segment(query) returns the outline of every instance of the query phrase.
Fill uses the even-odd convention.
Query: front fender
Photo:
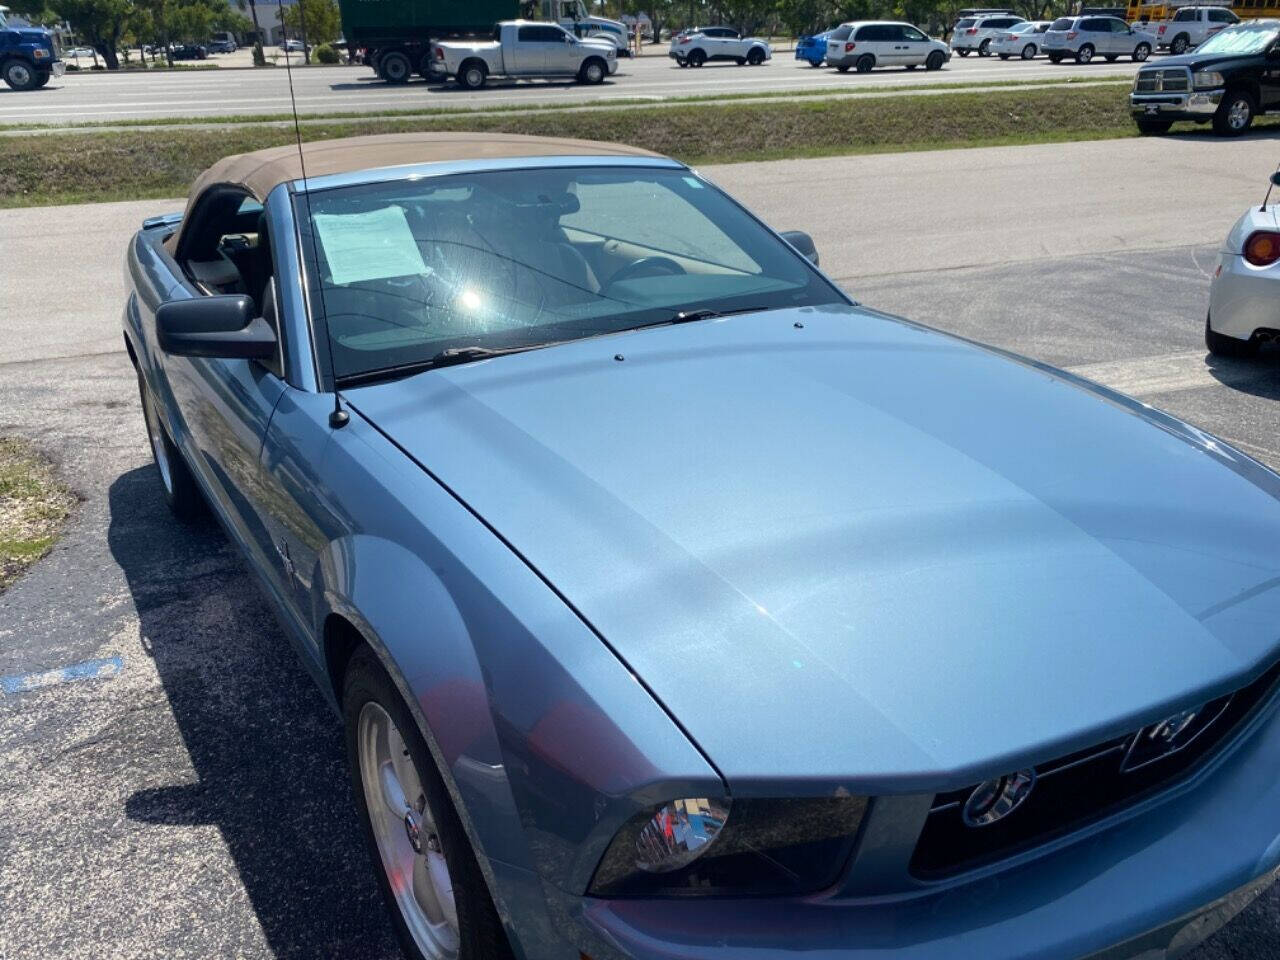
[[[574,896],[582,894],[604,849],[623,822],[646,805],[679,796],[719,794],[725,789],[717,773],[655,700],[561,596],[475,514],[364,419],[354,414],[347,427],[334,433],[324,458],[322,486],[347,532],[330,540],[316,558],[311,617],[318,627],[335,613],[352,623],[380,658],[413,712],[454,800],[504,918],[519,914],[519,937],[533,955],[556,954],[565,949],[541,887],[546,883]]]

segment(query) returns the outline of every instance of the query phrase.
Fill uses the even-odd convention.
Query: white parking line
[[[1107,361],[1073,366],[1065,368],[1070,373],[1081,376],[1137,399],[1218,385],[1236,385],[1264,378],[1274,373],[1273,368],[1242,364],[1232,364],[1210,369],[1204,349],[1177,353],[1116,361]]]

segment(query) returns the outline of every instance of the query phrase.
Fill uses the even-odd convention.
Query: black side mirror
[[[253,299],[245,295],[224,295],[177,300],[161,305],[155,313],[159,345],[165,353],[178,356],[230,359],[271,359],[276,353],[276,336],[269,323],[257,316]]]
[[[1273,46],[1266,51],[1265,58],[1270,61],[1280,60],[1280,47]]]
[[[810,235],[802,231],[783,231],[780,235],[798,251],[815,265],[819,265],[819,255],[814,242]]]

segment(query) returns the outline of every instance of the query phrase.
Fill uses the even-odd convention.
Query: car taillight
[[[1075,39],[1078,35],[1077,31],[1069,31],[1066,35],[1066,39]]]
[[[1167,25],[1161,25],[1158,30],[1158,35],[1163,35],[1167,29]]]
[[[689,37],[681,37],[677,40],[679,44],[687,44],[691,41]]]
[[[853,42],[846,42],[844,46],[844,52],[850,52],[854,50],[857,45]]]
[[[442,47],[438,46],[434,48],[434,55],[435,59],[440,60],[445,60],[445,53]]]
[[[1269,266],[1280,260],[1280,232],[1263,230],[1252,233],[1245,242],[1243,255],[1246,261],[1255,266],[1262,267]]]
[[[971,28],[966,29],[966,35],[974,35],[978,32],[977,28]]]

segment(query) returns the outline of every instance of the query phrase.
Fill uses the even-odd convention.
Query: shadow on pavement
[[[1206,365],[1211,375],[1222,384],[1232,390],[1270,400],[1280,400],[1280,345],[1268,345],[1261,347],[1255,356],[1247,358],[1218,357],[1211,354],[1206,355]]]
[[[212,517],[186,526],[173,518],[165,505],[155,469],[150,464],[119,476],[109,488],[109,548],[125,575],[139,619],[143,649],[152,657],[198,781],[138,791],[126,801],[126,815],[133,821],[174,826],[216,826],[221,832],[257,918],[275,956],[366,958],[398,957],[359,830],[348,782],[339,722],[304,671],[247,570]]]

